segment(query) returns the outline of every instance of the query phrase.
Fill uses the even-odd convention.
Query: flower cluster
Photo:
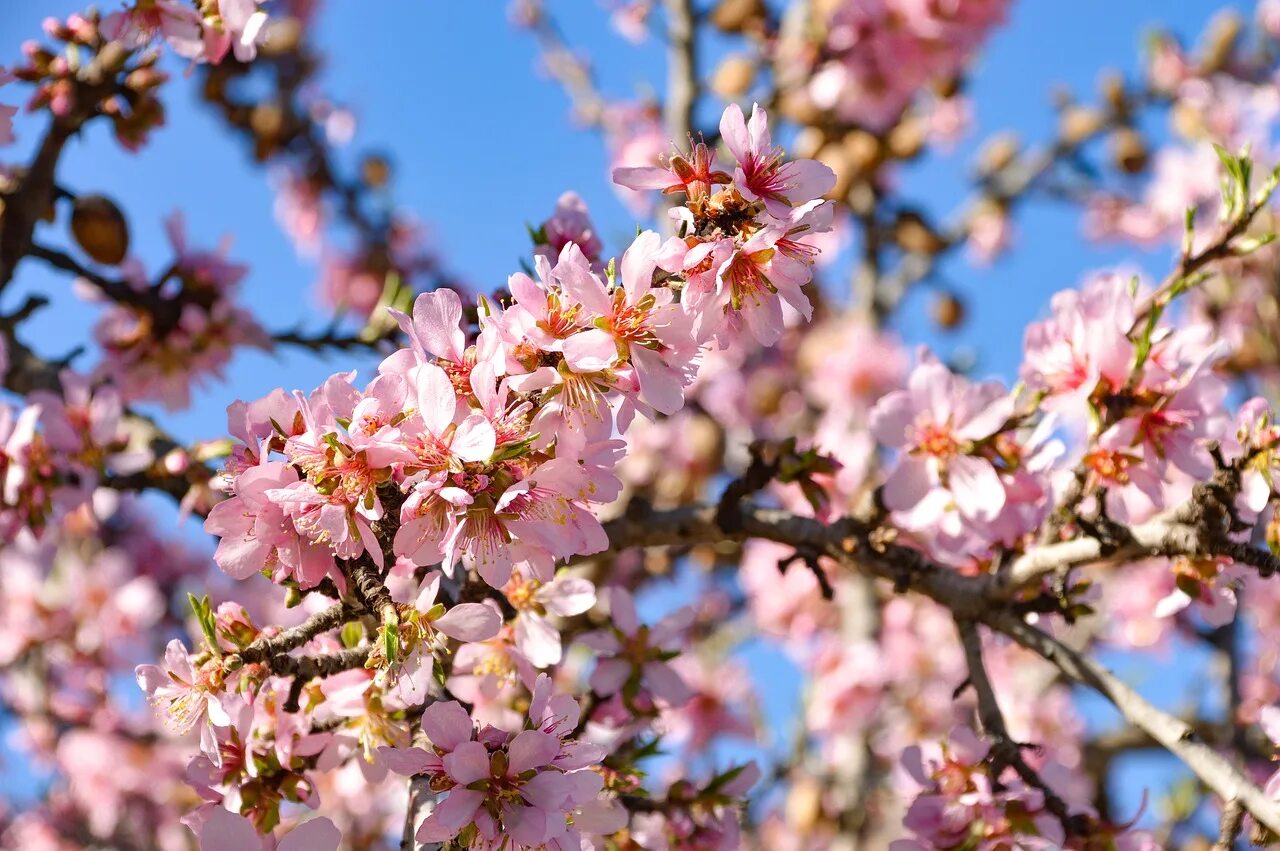
[[[223,538],[216,560],[238,579],[269,568],[278,582],[290,578],[311,589],[327,576],[343,585],[336,561],[368,556],[379,567],[401,558],[423,565],[461,563],[498,589],[516,572],[546,582],[557,560],[597,552],[608,544],[590,505],[612,502],[620,486],[613,472],[624,445],[613,436],[625,431],[636,414],[676,413],[706,340],[731,337],[742,316],[763,341],[782,333],[782,299],[808,306],[799,288],[809,278],[812,253],[802,241],[825,208],[813,195],[812,162],[784,163],[769,143],[762,110],[752,123],[755,142],[743,141],[737,186],[720,171],[714,181],[731,185],[712,194],[712,183],[689,179],[683,211],[688,237],[664,240],[652,230],[639,234],[615,267],[600,276],[577,243],[567,241],[553,265],[544,255],[535,257],[537,279],[521,272],[509,278],[510,303],[479,305],[475,341],[467,343],[461,298],[449,289],[418,296],[411,315],[395,314],[413,345],[384,360],[375,379],[362,390],[338,374],[309,396],[277,394],[231,410],[231,432],[244,443],[227,475],[233,498],[215,508],[205,528]],[[704,144],[694,156],[708,176],[715,166]],[[726,111],[726,128],[741,123],[741,112]],[[795,215],[784,223],[767,212],[791,210]],[[640,176],[651,179],[673,173],[655,167]],[[390,541],[380,540],[374,528],[394,530]]]
[[[1123,851],[1154,851],[1159,847],[1153,836],[1143,831],[1103,828],[1087,838],[1065,836],[1061,822],[1047,809],[1044,791],[1028,785],[1009,767],[999,777],[991,768],[990,747],[968,728],[957,726],[946,740],[908,747],[902,755],[903,785],[918,788],[905,816],[904,825],[913,837],[895,841],[889,846],[895,851],[940,851],[973,847],[990,848],[1050,849],[1105,847]]]
[[[693,321],[693,335],[698,342],[714,339],[723,344],[747,330],[762,345],[772,345],[782,335],[784,304],[807,320],[811,317],[811,304],[801,288],[812,278],[812,263],[819,250],[811,243],[815,235],[831,230],[832,207],[820,198],[834,186],[835,174],[815,160],[785,161],[781,149],[772,145],[766,112],[756,104],[748,122],[739,107],[730,104],[720,122],[720,133],[737,163],[733,175],[718,168],[715,152],[704,142],[695,143],[689,155],[673,154],[665,167],[643,166],[615,169],[615,181],[634,190],[660,190],[665,194],[683,195],[683,204],[670,211],[683,239],[655,257],[656,265],[685,279],[681,305]]]
[[[252,62],[266,36],[267,14],[259,8],[259,0],[224,0],[203,4],[203,10],[175,0],[139,0],[127,8],[110,14],[102,22],[102,31],[106,37],[134,50],[145,47],[160,37],[178,56],[197,62],[219,63],[230,54],[239,62]]]
[[[737,128],[738,176],[719,173],[705,144],[694,156],[715,182],[681,187],[680,237],[641,231],[619,260],[601,264],[593,228],[581,203],[569,196],[538,234],[532,272],[511,275],[506,296],[469,305],[451,288],[421,294],[408,313],[390,310],[410,344],[384,358],[371,382],[357,387],[354,373],[334,375],[309,394],[282,391],[228,408],[229,431],[237,439],[220,480],[229,497],[211,508],[204,527],[220,538],[213,560],[234,580],[262,575],[289,588],[354,600],[381,623],[341,636],[306,634],[286,645],[313,655],[281,656],[262,649],[285,637],[256,627],[244,609],[196,605],[204,649],[171,643],[165,665],[138,668],[139,685],[178,731],[200,730],[198,772],[207,801],[228,806],[241,785],[239,809],[262,832],[278,824],[283,802],[314,803],[317,768],[354,756],[366,777],[426,773],[444,798],[422,828],[423,842],[451,839],[476,848],[508,835],[523,847],[578,847],[578,833],[611,834],[626,822],[622,810],[601,797],[604,748],[575,741],[579,707],[536,671],[560,665],[566,654],[560,626],[593,610],[598,596],[591,581],[556,571],[556,564],[609,546],[598,514],[622,490],[616,471],[637,413],[650,420],[680,411],[707,347],[734,343],[743,324],[765,340],[782,333],[782,301],[801,306],[816,250],[803,240],[824,221],[823,170],[813,162],[788,163],[770,143],[763,111],[757,110],[749,127],[735,107],[726,113],[725,127]],[[685,643],[685,617],[643,626],[627,591],[607,589],[611,628],[576,632],[574,646],[589,648],[599,657],[590,679],[597,700],[592,728],[611,743],[622,766],[639,757],[630,741],[693,694],[672,663]],[[736,812],[717,786],[715,823],[690,822],[699,832],[736,830]],[[427,704],[421,722],[434,750],[410,749],[415,704]],[[511,700],[526,689],[532,728],[521,730]],[[427,697],[433,677],[472,706]],[[211,257],[214,273],[232,267]]]
[[[486,848],[508,839],[514,848],[573,848],[582,846],[582,835],[610,835],[626,823],[625,813],[616,802],[600,797],[604,779],[589,768],[606,754],[602,748],[571,738],[580,718],[579,706],[570,696],[553,694],[550,679],[543,673],[533,687],[527,728],[513,734],[491,726],[476,730],[470,716],[458,702],[433,703],[423,714],[422,725],[432,749],[411,748],[388,752],[395,771],[408,775],[424,775],[443,797],[417,833],[419,842],[455,841],[464,847]]]
[[[805,85],[807,97],[818,107],[847,122],[862,124],[878,130],[892,125],[915,96],[929,84],[945,83],[957,76],[993,28],[1004,22],[1009,4],[1006,0],[970,0],[941,4],[923,4],[900,0],[867,3],[856,0],[837,0],[816,5],[812,26],[805,33],[817,43],[791,47],[798,61],[805,62],[803,74],[791,70]]]
[[[166,231],[174,252],[174,260],[159,281],[149,282],[139,262],[126,259],[124,285],[137,295],[128,302],[116,301],[100,318],[94,334],[105,355],[98,374],[112,381],[127,401],[154,398],[173,411],[190,406],[192,389],[220,376],[236,348],[243,346],[269,347],[269,338],[254,318],[233,300],[248,268],[227,259],[227,244],[215,251],[192,248],[187,243],[183,216],[176,213],[166,221]],[[86,285],[85,290],[94,295],[93,287]]]

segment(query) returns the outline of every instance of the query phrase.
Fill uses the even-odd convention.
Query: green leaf
[[[399,642],[399,630],[395,625],[389,624],[381,628],[381,637],[383,645],[384,654],[388,664],[390,665],[398,660]]]
[[[1267,233],[1256,236],[1243,237],[1235,241],[1232,245],[1232,253],[1236,256],[1246,256],[1275,241],[1276,237],[1276,233]]]
[[[747,768],[749,764],[743,764],[734,767],[713,778],[704,789],[704,793],[710,795],[718,792],[743,773]]]
[[[1132,374],[1136,375],[1141,371],[1150,353],[1153,334],[1160,317],[1163,312],[1164,306],[1162,302],[1156,302],[1151,308],[1148,314],[1146,323],[1141,334],[1135,344],[1135,359]]]
[[[362,625],[357,622],[353,621],[343,625],[340,635],[341,642],[345,648],[353,648],[359,645],[363,638],[364,632]]]
[[[209,649],[219,657],[223,655],[217,638],[215,618],[208,595],[198,598],[193,593],[188,593],[188,602],[204,636]]]
[[[494,464],[519,457],[527,453],[534,442],[540,437],[540,433],[535,433],[517,442],[508,444],[497,448],[490,460],[490,464]]]

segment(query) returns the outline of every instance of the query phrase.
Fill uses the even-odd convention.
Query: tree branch
[[[1068,806],[1026,762],[1022,755],[1023,745],[1013,740],[1010,736],[983,661],[981,641],[975,623],[957,619],[957,625],[969,673],[969,681],[977,696],[978,721],[981,731],[991,742],[992,780],[997,782],[1005,766],[1012,767],[1023,781],[1043,793],[1046,807],[1058,818],[1068,836],[1085,832],[1085,817],[1072,815]]]
[[[990,611],[981,620],[1056,666],[1069,679],[1088,686],[1107,698],[1130,723],[1142,730],[1190,768],[1202,782],[1225,800],[1235,800],[1259,822],[1275,832],[1280,833],[1280,807],[1225,758],[1197,737],[1195,730],[1184,721],[1157,708],[1105,668],[1089,660],[1051,636],[1006,612]]]

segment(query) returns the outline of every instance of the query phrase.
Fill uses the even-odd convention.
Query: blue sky
[[[481,290],[499,287],[528,251],[524,223],[544,219],[561,192],[573,188],[585,198],[612,250],[634,232],[635,222],[607,185],[605,155],[595,135],[570,127],[566,97],[537,71],[533,39],[507,25],[505,0],[459,3],[436,0],[328,0],[319,20],[319,40],[329,54],[322,84],[328,96],[354,109],[360,124],[348,161],[364,149],[386,152],[395,163],[394,197],[429,226],[432,243],[450,268]],[[225,233],[234,239],[233,257],[251,265],[244,298],[269,328],[322,327],[325,318],[311,294],[316,268],[299,260],[273,220],[269,185],[241,145],[219,133],[219,124],[176,65],[174,81],[164,93],[170,120],[140,156],[121,151],[99,128],[71,145],[58,177],[75,192],[101,191],[120,199],[132,223],[135,251],[154,269],[168,257],[160,221],[173,209],[184,209],[195,244],[214,245]],[[1071,3],[1023,0],[980,61],[973,82],[977,132],[950,157],[930,159],[903,176],[904,186],[932,210],[946,211],[964,196],[965,164],[976,140],[997,129],[1011,128],[1028,142],[1049,138],[1054,121],[1048,92],[1058,84],[1090,98],[1104,65],[1136,72],[1143,31],[1159,21],[1184,34],[1196,34],[1219,4],[1205,0],[1080,0]],[[897,326],[909,340],[930,342],[944,354],[968,347],[977,358],[978,371],[1013,375],[1026,322],[1042,314],[1053,291],[1074,285],[1086,271],[1129,257],[1157,272],[1168,263],[1168,251],[1145,257],[1090,245],[1081,239],[1077,211],[1049,203],[1034,203],[1020,215],[1016,251],[993,269],[975,269],[962,262],[948,264],[946,274],[970,302],[970,323],[959,333],[940,337],[932,330],[922,299],[909,299]],[[235,359],[228,383],[201,396],[191,410],[164,421],[186,439],[221,435],[226,405],[236,397],[254,398],[277,386],[311,388],[333,370],[371,362],[332,361],[292,352],[276,357],[250,352]],[[551,0],[571,41],[592,48],[604,90],[624,96],[661,83],[663,62],[657,42],[635,47],[614,36],[597,4],[586,0]],[[67,281],[27,261],[1,308],[9,308],[34,288],[55,294],[57,306],[32,323],[26,334],[48,355],[64,354],[83,339],[97,312],[72,298]],[[24,40],[39,35],[42,18],[76,11],[77,4],[60,0],[2,0],[0,11],[0,64],[11,64]],[[780,722],[794,701],[794,688],[765,695],[770,718]],[[39,124],[20,121],[18,153],[24,160],[39,134]],[[14,86],[0,89],[0,102],[18,102]],[[1142,765],[1140,782],[1164,769]],[[756,661],[766,671],[777,663],[760,656]],[[1173,697],[1167,683],[1158,693]]]

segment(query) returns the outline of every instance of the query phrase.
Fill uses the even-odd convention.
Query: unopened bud
[[[283,129],[284,119],[283,111],[274,104],[263,103],[254,107],[250,117],[250,126],[257,137],[262,140],[273,140],[278,139]]]
[[[954,329],[964,322],[966,309],[962,300],[952,292],[944,291],[936,295],[931,306],[931,310],[934,321],[940,328],[948,330]]]
[[[748,57],[738,54],[726,57],[717,68],[712,78],[711,87],[716,94],[726,101],[733,101],[743,96],[749,91],[754,80],[755,68],[754,64]]]
[[[909,160],[915,158],[923,149],[927,136],[927,127],[925,121],[917,117],[908,116],[903,118],[890,132],[887,139],[887,148],[891,157],[898,160]]]
[[[793,143],[792,148],[794,155],[797,159],[811,159],[815,157],[825,142],[825,137],[822,131],[814,127],[805,127],[797,135]]]
[[[71,230],[75,240],[82,250],[97,262],[109,265],[117,265],[127,256],[129,245],[129,232],[126,219],[116,204],[104,195],[87,195],[78,197],[74,204],[71,220]]]
[[[794,783],[787,797],[785,807],[787,827],[804,835],[814,828],[822,815],[822,789],[813,779],[805,777]]]
[[[794,90],[783,91],[779,98],[779,110],[783,115],[797,124],[804,126],[810,126],[819,122],[822,116],[822,111],[805,92]]]
[[[741,32],[755,28],[752,26],[762,20],[766,12],[763,0],[721,0],[711,12],[710,21],[715,27],[725,32]]]
[[[845,156],[845,162],[854,177],[863,177],[878,168],[884,160],[884,147],[874,133],[863,131],[853,131],[846,135],[840,146]]]
[[[1146,143],[1141,134],[1131,128],[1121,128],[1113,133],[1110,140],[1112,154],[1117,167],[1129,174],[1138,174],[1145,170],[1149,160],[1149,152]]]
[[[1238,12],[1227,10],[1216,15],[1210,23],[1206,31],[1198,70],[1200,74],[1206,75],[1218,72],[1228,65],[1235,51],[1236,45],[1243,28],[1243,22]]]
[[[1017,136],[1011,133],[1002,133],[990,138],[983,146],[977,157],[977,168],[980,175],[990,175],[1002,171],[1015,161],[1020,151],[1021,144]]]
[[[301,22],[296,17],[277,17],[273,15],[268,24],[267,36],[259,50],[266,56],[281,56],[286,55],[294,51],[301,41],[303,31]]]
[[[1061,111],[1059,117],[1058,130],[1059,136],[1064,143],[1071,146],[1078,146],[1104,127],[1105,117],[1100,111],[1091,107],[1079,105],[1071,105]]]
[[[935,254],[945,246],[945,242],[918,213],[911,211],[903,211],[898,216],[893,227],[894,240],[906,251],[923,254]]]
[[[165,471],[171,475],[180,475],[188,469],[190,465],[190,456],[184,449],[178,448],[172,450],[165,455],[162,461]]]
[[[377,154],[372,154],[365,157],[361,163],[361,176],[364,183],[372,189],[381,189],[389,183],[391,175],[391,165],[389,160],[384,156]]]
[[[1123,77],[1117,70],[1107,70],[1101,77],[1099,86],[1102,96],[1111,109],[1119,113],[1126,113],[1129,108],[1128,97]]]

